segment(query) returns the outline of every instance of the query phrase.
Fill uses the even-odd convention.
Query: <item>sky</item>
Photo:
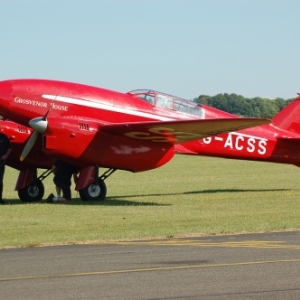
[[[300,0],[294,0],[53,0],[0,0],[0,80],[20,78],[33,78],[54,79],[81,83],[123,92],[141,88],[149,88],[191,100],[201,95],[213,96],[222,93],[234,93],[249,98],[258,97],[291,99],[296,97],[300,89]]]

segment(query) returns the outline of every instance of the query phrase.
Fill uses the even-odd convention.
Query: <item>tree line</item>
[[[194,102],[203,104],[234,114],[247,117],[261,117],[270,119],[280,111],[294,99],[281,99],[283,98],[270,99],[257,97],[253,98],[246,98],[240,95],[223,93],[213,96],[201,95],[193,100]]]

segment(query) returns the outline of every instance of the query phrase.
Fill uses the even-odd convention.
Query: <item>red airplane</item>
[[[75,189],[81,192],[85,200],[103,200],[106,195],[106,187],[104,180],[117,169],[138,172],[149,170],[159,167],[171,160],[175,152],[175,144],[194,140],[222,133],[270,123],[268,119],[256,118],[245,118],[229,117],[206,120],[202,118],[202,107],[189,102],[189,109],[195,113],[192,115],[180,112],[187,105],[185,100],[173,97],[174,110],[167,110],[159,105],[155,106],[150,103],[152,94],[146,94],[139,90],[125,94],[105,89],[75,83],[50,80],[26,79],[0,81],[0,115],[23,126],[30,126],[33,130],[27,131],[27,140],[20,156],[21,162],[32,166],[34,161],[49,166],[48,162],[41,163],[45,156],[49,159],[58,158],[70,163],[80,169],[80,175]],[[36,170],[32,168],[26,169],[20,172],[16,189],[23,189],[34,181]],[[102,176],[98,176],[99,166],[108,169]],[[164,94],[157,93],[157,101],[164,101]]]

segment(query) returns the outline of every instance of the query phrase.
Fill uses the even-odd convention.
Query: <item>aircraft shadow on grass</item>
[[[165,194],[163,193],[135,195],[118,196],[114,197],[108,197],[106,201],[100,202],[85,202],[85,204],[93,205],[114,206],[171,206],[172,204],[163,203],[147,202],[143,202],[123,200],[122,199],[147,197],[151,196],[152,197],[173,196],[177,196],[191,194],[202,194],[225,193],[237,193],[260,192],[272,192],[289,191],[292,189],[208,189],[210,190],[205,190],[193,191],[181,193],[169,193]]]
[[[111,206],[170,206],[173,204],[163,203],[147,202],[135,201],[123,200],[121,199],[135,198],[159,196],[178,196],[188,194],[203,194],[226,193],[239,193],[258,192],[262,193],[267,192],[291,191],[291,189],[206,189],[208,190],[203,190],[186,192],[182,193],[154,194],[131,195],[111,197],[107,197],[105,201],[82,201],[78,198],[76,198],[69,203],[63,204],[64,205],[88,205]],[[8,205],[33,204],[39,203],[42,204],[47,204],[45,200],[39,201],[41,202],[25,203],[16,198],[11,200],[6,201]],[[61,203],[57,205],[62,205]]]
[[[150,195],[140,195],[136,196],[124,196],[113,198],[111,198],[107,197],[105,201],[82,201],[82,200],[78,198],[74,198],[70,203],[62,203],[58,204],[52,203],[49,205],[76,205],[81,206],[79,205],[102,206],[169,206],[172,204],[169,204],[150,202],[131,201],[125,200],[118,200],[118,198],[140,197],[148,196]],[[5,200],[8,206],[9,205],[17,205],[44,204],[48,204],[44,200],[37,202],[25,203],[21,201],[17,198],[9,200]]]
[[[170,206],[173,204],[169,204],[150,202],[131,201],[125,200],[119,200],[116,198],[128,198],[131,196],[126,196],[122,197],[118,197],[114,198],[106,197],[108,198],[104,201],[96,201],[82,202],[79,204],[87,205],[92,205],[111,206]],[[140,196],[143,197],[143,195]],[[77,203],[78,206],[79,203]],[[138,196],[133,196],[136,197]]]
[[[173,196],[177,196],[189,194],[203,194],[224,193],[237,193],[258,192],[274,192],[287,191],[291,191],[291,189],[208,189],[206,190],[192,191],[181,193],[165,193],[147,194],[135,195],[117,196],[113,198],[108,196],[107,200],[109,201],[104,201],[103,204],[108,204],[108,202],[115,202],[115,203],[111,205],[115,205],[120,202],[121,204],[119,205],[123,205],[122,203],[126,203],[124,205],[147,205],[145,206],[152,205],[163,206],[172,205],[170,204],[156,204],[153,202],[138,202],[118,200],[123,198],[128,199],[128,198],[147,197],[151,196],[152,197]]]
[[[187,192],[183,193],[185,194],[205,194],[222,193],[238,193],[257,192],[274,192],[285,191],[289,191],[292,189],[210,189],[208,190],[204,190]]]

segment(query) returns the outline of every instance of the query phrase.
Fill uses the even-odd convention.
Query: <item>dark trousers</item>
[[[55,184],[57,186],[62,189],[63,195],[62,194],[63,198],[64,198],[68,200],[71,200],[71,183],[67,184],[69,183],[64,183],[57,181],[55,177],[54,177],[53,181]]]
[[[0,200],[2,200],[3,188],[3,182],[5,170],[5,164],[3,163],[1,164],[0,165]]]

